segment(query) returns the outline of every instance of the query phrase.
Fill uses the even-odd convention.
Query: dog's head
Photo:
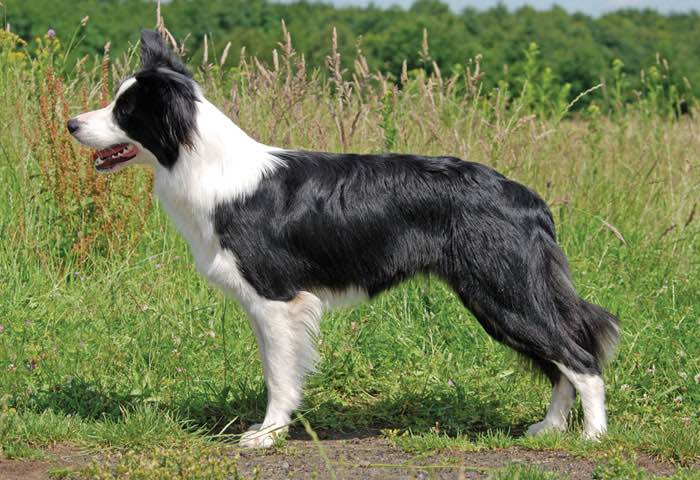
[[[68,130],[81,143],[97,150],[93,156],[97,171],[111,172],[133,163],[145,163],[158,164],[171,169],[178,158],[181,149],[192,145],[196,129],[196,117],[197,87],[189,72],[155,31],[144,30],[141,35],[141,70],[121,83],[113,101],[105,108],[81,114],[68,121]]]

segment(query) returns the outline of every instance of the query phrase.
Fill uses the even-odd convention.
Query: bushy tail
[[[589,341],[599,366],[601,367],[611,360],[614,355],[619,336],[619,322],[616,317],[601,307],[579,298],[579,308],[581,319],[589,333]]]
[[[580,347],[594,357],[599,368],[603,367],[614,355],[619,336],[619,321],[614,315],[597,305],[590,303],[579,297],[571,281],[566,258],[558,246],[553,242],[549,244],[550,257],[550,286],[554,292],[556,304],[560,319],[569,334],[569,339],[574,341]]]

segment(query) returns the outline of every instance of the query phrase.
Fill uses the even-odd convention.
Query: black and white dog
[[[94,156],[97,170],[110,173],[131,164],[149,164],[155,168],[155,193],[191,247],[198,269],[210,282],[237,299],[248,314],[260,351],[268,395],[265,419],[241,437],[244,446],[268,447],[283,430],[301,401],[304,377],[312,370],[317,357],[315,342],[323,310],[339,303],[370,298],[416,274],[433,274],[447,282],[490,335],[532,360],[553,383],[552,399],[544,420],[529,427],[528,434],[564,430],[577,391],[581,395],[584,414],[584,436],[595,440],[607,430],[601,368],[613,351],[619,334],[616,318],[578,296],[570,279],[566,258],[556,243],[552,215],[543,200],[530,190],[487,167],[449,157],[422,157],[402,154],[368,155],[320,153],[274,148],[254,141],[204,98],[199,87],[156,32],[144,31],[141,37],[141,70],[121,84],[113,102],[105,108],[79,115],[68,122],[68,129],[79,142],[99,150]]]

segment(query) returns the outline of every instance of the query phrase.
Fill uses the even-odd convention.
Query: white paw
[[[263,427],[263,424],[255,424],[247,431],[242,435],[239,444],[243,448],[271,448],[277,440],[284,437],[288,430],[286,426],[281,427],[274,424],[272,425]]]
[[[583,434],[583,438],[588,441],[597,442],[601,440],[605,436],[607,429],[606,427],[598,427],[596,428],[589,428],[585,429]]]
[[[526,434],[528,436],[535,436],[546,433],[553,432],[562,432],[566,431],[566,424],[555,423],[546,419],[534,424],[529,427]]]

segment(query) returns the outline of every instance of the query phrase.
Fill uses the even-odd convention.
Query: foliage
[[[70,77],[60,75],[65,66],[67,53],[59,40],[45,36],[28,45],[4,29],[0,34],[0,57],[7,59],[0,67],[0,84],[3,88],[4,102],[12,107],[12,115],[20,133],[26,153],[33,161],[18,163],[19,171],[33,180],[23,193],[24,198],[44,207],[33,212],[44,222],[54,227],[47,237],[37,239],[22,220],[15,225],[12,234],[35,246],[47,240],[54,245],[63,264],[83,261],[96,249],[111,249],[117,244],[122,245],[138,241],[140,231],[134,227],[143,223],[150,208],[150,176],[131,172],[121,178],[108,178],[97,175],[88,157],[88,149],[78,146],[65,129],[65,123],[73,114],[107,104],[111,94],[109,49],[105,50],[103,58],[90,69],[85,69],[84,63],[77,65],[74,75]],[[80,84],[74,81],[75,77],[83,80]],[[25,85],[21,89],[15,85]]]
[[[567,104],[579,93],[601,83],[614,82],[614,61],[630,83],[623,101],[634,101],[636,94],[651,95],[659,85],[678,102],[689,102],[700,93],[700,85],[691,85],[687,79],[700,78],[700,31],[696,27],[700,19],[697,13],[663,15],[650,11],[623,10],[595,18],[568,13],[557,6],[542,12],[526,6],[511,12],[501,5],[481,12],[469,7],[455,14],[438,0],[417,0],[409,10],[347,7],[337,7],[313,2],[280,3],[263,0],[172,0],[161,7],[171,29],[181,39],[188,38],[186,43],[194,63],[200,64],[205,55],[219,56],[227,44],[233,53],[245,48],[248,54],[270,62],[278,40],[278,26],[283,18],[298,42],[296,46],[310,67],[323,69],[329,50],[329,40],[336,30],[344,68],[349,68],[356,42],[360,44],[370,70],[382,70],[395,80],[400,77],[405,60],[408,71],[418,68],[431,69],[433,60],[448,76],[461,70],[477,55],[483,55],[484,86],[491,89],[501,80],[515,85],[520,93],[519,79],[533,79],[532,58],[521,55],[525,45],[538,44],[537,60],[547,67],[537,76],[538,86],[531,84],[524,93],[553,96],[551,102]],[[149,0],[54,0],[49,5],[43,0],[8,0],[6,7],[7,20],[25,41],[43,36],[51,26],[61,39],[74,38],[73,57],[101,54],[104,42],[111,41],[117,54],[128,50],[139,27],[153,27],[153,2]],[[610,108],[611,94],[602,90],[573,106],[579,110],[595,100]],[[429,59],[422,55],[421,39],[424,29],[430,36],[431,50]],[[71,35],[80,19],[91,19],[84,31]],[[640,78],[639,72],[652,65],[658,70]],[[657,58],[667,59],[673,69],[663,68]],[[226,65],[233,66],[239,57],[231,54]]]
[[[534,466],[528,466],[513,464],[497,472],[489,477],[493,480],[558,480],[560,477],[552,473],[549,473]]]
[[[618,454],[612,454],[610,458],[596,466],[593,472],[593,478],[596,480],[651,480],[657,477],[644,469],[637,466],[634,456],[631,458],[625,458]],[[672,475],[663,477],[664,479],[673,480],[686,480],[697,479],[700,474],[697,470],[689,469],[679,469]]]

